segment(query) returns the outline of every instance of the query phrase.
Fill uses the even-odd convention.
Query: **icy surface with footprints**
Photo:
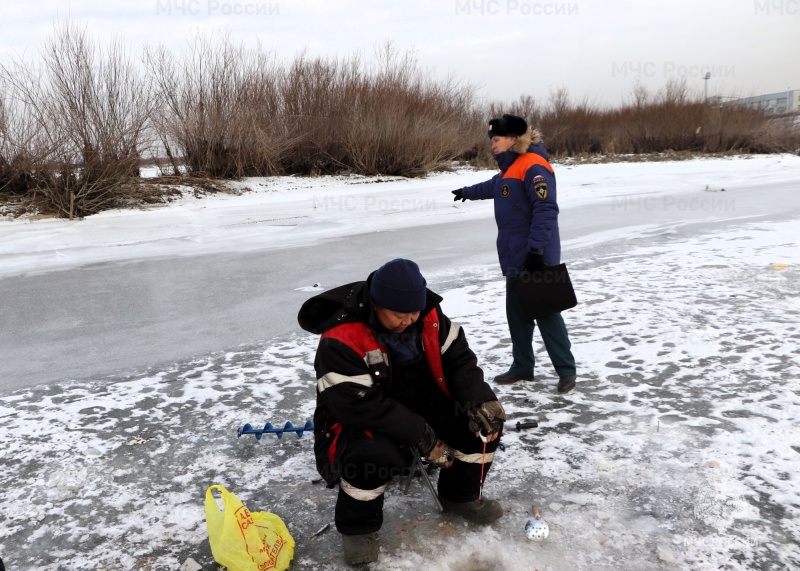
[[[496,388],[510,418],[504,444],[483,491],[504,504],[506,515],[489,529],[470,526],[449,515],[439,515],[423,484],[415,482],[405,496],[398,485],[388,488],[380,560],[372,569],[542,569],[677,569],[716,570],[787,569],[800,567],[800,445],[797,434],[800,400],[798,347],[800,343],[799,252],[787,236],[800,236],[800,221],[752,222],[712,234],[666,227],[610,248],[581,250],[570,265],[580,304],[565,314],[579,366],[578,390],[565,396],[555,393],[557,380],[540,343],[535,381]],[[274,511],[286,521],[298,544],[293,569],[343,569],[338,535],[333,527],[310,537],[332,520],[335,492],[316,482],[311,435],[237,439],[235,430],[245,423],[301,424],[313,416],[315,335],[297,335],[119,379],[18,391],[0,398],[0,445],[12,463],[0,476],[4,496],[0,542],[3,557],[20,569],[176,569],[190,556],[207,569],[215,569],[206,538],[202,501],[206,487],[218,482],[237,494],[251,510]],[[430,273],[430,286],[444,295],[443,311],[462,325],[489,379],[506,369],[510,350],[504,314],[504,282],[494,266],[459,275]],[[535,504],[549,524],[550,536],[542,543],[527,540],[523,527]],[[539,429],[514,431],[517,420],[539,420]],[[324,288],[310,286],[309,296]]]

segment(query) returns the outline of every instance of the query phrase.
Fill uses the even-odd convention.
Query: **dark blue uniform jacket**
[[[545,263],[552,265],[560,263],[560,239],[558,225],[558,211],[555,174],[548,160],[548,153],[542,144],[531,144],[526,153],[520,154],[509,150],[495,156],[501,171],[490,180],[462,189],[463,197],[472,200],[494,198],[495,217],[498,229],[497,248],[500,263],[504,276],[516,276],[523,271],[526,256],[529,251],[536,251],[544,256]]]

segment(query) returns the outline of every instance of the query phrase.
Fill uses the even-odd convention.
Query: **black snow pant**
[[[347,535],[363,534],[379,531],[383,522],[384,490],[391,479],[408,473],[412,458],[411,450],[383,434],[345,428],[348,437],[339,442],[345,447],[338,451],[340,481],[335,513],[335,522],[338,532]],[[437,406],[430,410],[417,410],[434,429],[438,437],[456,450],[456,459],[451,467],[439,469],[438,490],[440,497],[456,502],[465,502],[477,499],[479,495],[484,442],[469,431],[466,411],[460,410],[459,404],[449,399],[437,400]],[[484,480],[491,466],[494,453],[499,444],[500,438],[486,444],[486,455],[483,467]]]

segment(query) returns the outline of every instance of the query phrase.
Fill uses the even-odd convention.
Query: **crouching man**
[[[316,467],[330,487],[340,484],[335,510],[335,524],[342,537],[345,561],[352,565],[378,560],[378,534],[383,522],[384,492],[390,480],[409,469],[412,445],[433,464],[441,467],[437,490],[445,510],[478,524],[488,525],[504,513],[498,501],[479,497],[481,474],[489,471],[506,416],[496,396],[486,382],[461,327],[446,317],[439,306],[442,298],[426,288],[426,282],[415,262],[397,258],[381,266],[364,281],[341,286],[318,295],[304,303],[298,315],[300,326],[321,336],[315,359],[317,382],[317,403],[314,417]],[[486,435],[486,455],[481,435]]]

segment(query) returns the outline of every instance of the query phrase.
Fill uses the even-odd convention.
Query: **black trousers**
[[[384,487],[392,479],[407,474],[412,460],[411,451],[388,436],[380,433],[344,428],[347,435],[341,442],[344,448],[337,453],[339,460],[339,473],[341,478],[335,512],[335,521],[338,532],[348,535],[371,533],[379,530],[383,522]],[[479,495],[484,442],[469,431],[466,410],[460,410],[457,402],[447,399],[446,403],[440,400],[433,410],[417,410],[435,430],[438,437],[458,451],[452,467],[440,469],[437,486],[440,497],[456,502],[464,502],[477,499]],[[486,455],[493,454],[499,445],[499,438],[486,444]],[[492,461],[487,461],[483,466],[484,480],[491,467]]]

